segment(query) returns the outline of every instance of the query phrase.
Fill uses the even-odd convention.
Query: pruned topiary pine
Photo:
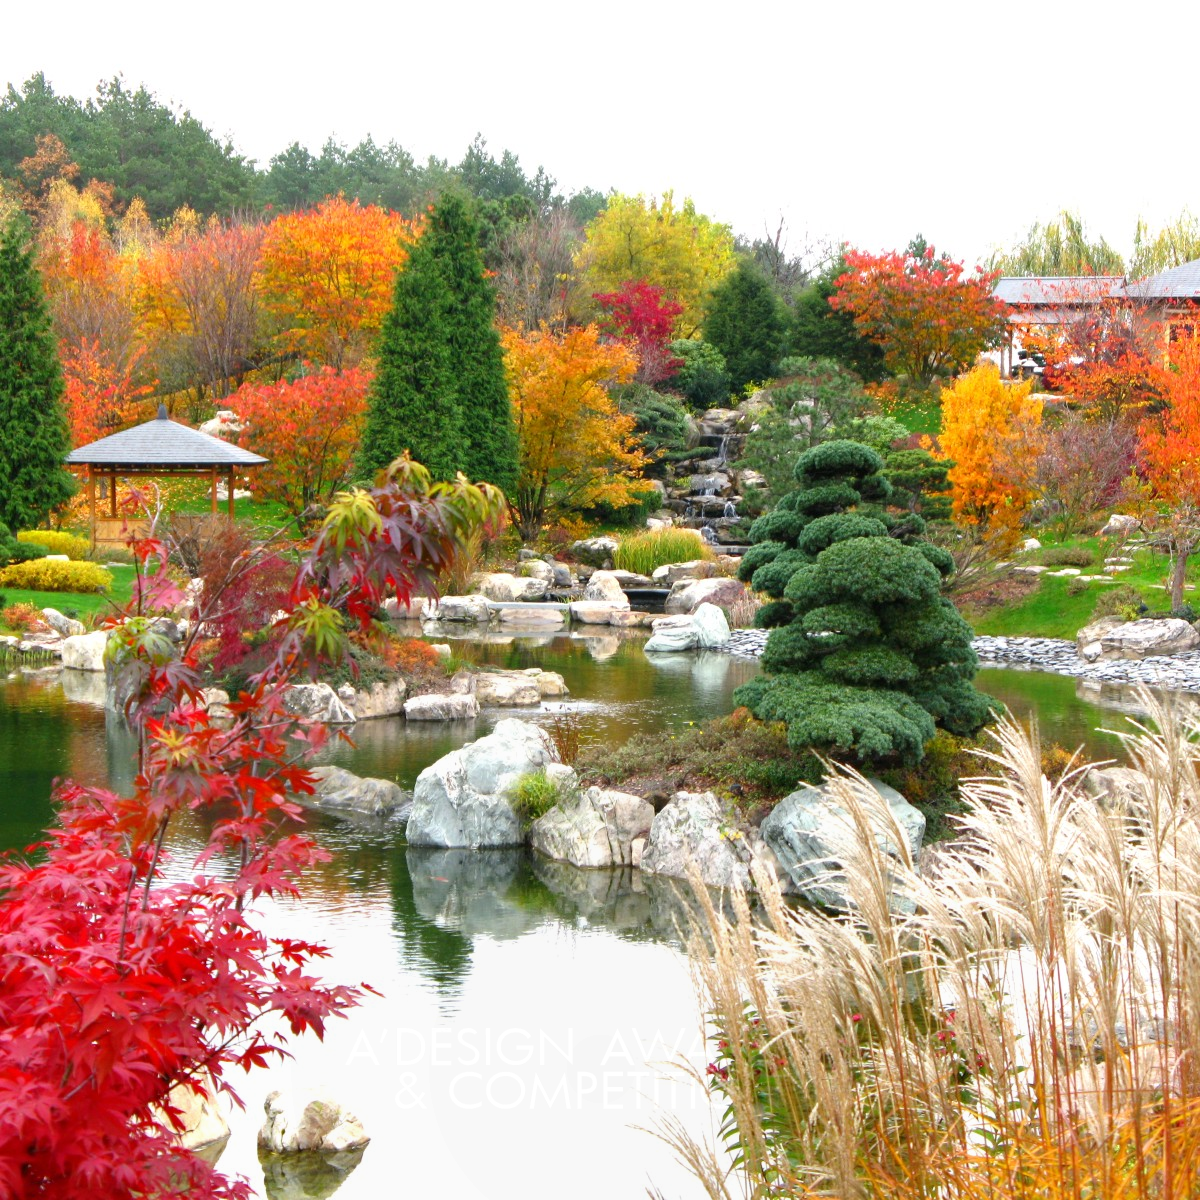
[[[795,468],[798,487],[750,527],[751,545],[742,560],[739,577],[773,599],[758,613],[759,624],[772,630],[762,659],[764,674],[739,688],[734,697],[762,719],[787,723],[789,744],[859,761],[916,763],[938,726],[958,734],[972,734],[992,717],[992,703],[972,685],[978,662],[971,646],[971,630],[941,589],[954,567],[949,553],[921,538],[926,524],[919,514],[888,509],[892,491],[880,456],[868,446],[848,441],[830,441],[804,452]]]

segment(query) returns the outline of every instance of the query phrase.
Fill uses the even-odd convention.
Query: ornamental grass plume
[[[860,774],[832,767],[831,784],[852,820],[842,857],[850,910],[840,916],[786,905],[773,879],[759,873],[760,909],[735,892],[730,916],[696,883],[702,917],[692,932],[693,961],[717,1043],[707,1080],[726,1104],[721,1149],[697,1143],[675,1122],[659,1130],[713,1197],[886,1197],[890,1200],[1007,1200],[1014,1197],[1153,1200],[1200,1195],[1200,1074],[1194,1054],[1200,1014],[1200,721],[1145,692],[1141,698],[1154,723],[1123,735],[1130,767],[1117,793],[1096,801],[1083,788],[1087,769],[1076,764],[1053,784],[1042,775],[1038,739],[1006,719],[995,729],[997,777],[965,782],[960,835],[928,875],[877,848],[870,824],[886,819],[885,807]]]

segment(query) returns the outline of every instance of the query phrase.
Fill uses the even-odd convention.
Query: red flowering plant
[[[489,485],[432,482],[425,469],[404,458],[382,473],[374,488],[339,494],[305,553],[277,619],[271,659],[229,706],[233,718],[216,725],[204,707],[196,647],[221,594],[205,597],[181,642],[157,618],[184,600],[166,568],[169,547],[152,535],[134,544],[140,572],[131,611],[112,623],[106,656],[141,744],[138,774],[130,796],[68,782],[57,788],[58,820],[39,846],[0,861],[0,1196],[61,1198],[100,1194],[111,1200],[185,1194],[196,1200],[249,1196],[248,1183],[229,1180],[178,1143],[180,1090],[234,1092],[228,1072],[258,1066],[286,1053],[286,1031],[322,1035],[326,1021],[356,1005],[364,988],[324,983],[311,969],[327,949],[304,940],[268,935],[259,927],[254,903],[264,896],[295,896],[301,871],[326,856],[309,838],[281,832],[281,822],[299,820],[302,812],[289,796],[314,790],[304,755],[326,739],[326,728],[288,715],[284,688],[302,673],[343,658],[351,629],[369,630],[382,599],[427,593],[461,541],[482,521],[498,516],[503,498]],[[186,809],[206,811],[210,838],[193,862],[168,864],[171,820]],[[259,558],[251,552],[240,567],[252,571]]]

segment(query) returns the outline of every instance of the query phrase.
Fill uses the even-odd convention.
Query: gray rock
[[[790,879],[795,893],[813,903],[841,911],[849,907],[841,861],[854,836],[851,817],[826,784],[822,787],[804,787],[782,799],[761,824],[761,835],[778,860],[782,872]],[[919,853],[926,825],[925,816],[894,789],[877,780],[868,781],[883,799],[905,838],[914,861]],[[871,815],[877,846],[894,856],[899,852],[891,829],[881,816]]]
[[[614,627],[626,628],[649,627],[658,617],[654,614],[629,610],[614,610],[610,613],[608,624]]]
[[[98,672],[105,671],[104,653],[109,637],[108,630],[98,630],[91,633],[69,636],[62,641],[60,648],[63,666],[68,669]]]
[[[491,613],[486,597],[478,595],[466,596],[443,596],[426,611],[426,618],[443,622],[457,622],[485,624],[489,621]]]
[[[1089,663],[1101,659],[1103,649],[1101,642],[1104,635],[1120,627],[1126,623],[1122,617],[1116,616],[1103,617],[1079,630],[1076,636],[1076,649],[1079,656]]]
[[[548,588],[547,580],[539,578],[522,578],[506,573],[493,573],[480,576],[473,582],[479,594],[492,601],[501,603],[539,601],[545,598]]]
[[[694,862],[705,884],[712,887],[748,887],[750,882],[750,862],[754,854],[748,841],[727,817],[719,799],[712,792],[696,793],[679,792],[654,816],[647,841],[641,854],[640,866],[643,872],[681,878],[687,877],[689,864]]]
[[[323,811],[344,811],[373,816],[382,816],[390,813],[407,801],[407,794],[395,782],[383,779],[358,776],[338,766],[320,766],[310,769],[317,781],[314,795],[296,797],[300,802]]]
[[[356,717],[328,683],[292,684],[284,690],[283,707],[291,715],[330,724],[354,724]]]
[[[201,1091],[197,1092],[187,1085],[180,1083],[175,1084],[167,1094],[170,1106],[180,1111],[183,1128],[174,1135],[175,1141],[181,1148],[192,1151],[201,1151],[218,1145],[223,1146],[230,1133],[230,1128],[215,1095],[215,1086],[210,1075],[206,1072],[203,1078]]]
[[[598,569],[590,578],[584,592],[584,602],[605,602],[616,608],[629,608],[629,602],[615,573]]]
[[[714,577],[705,579],[681,580],[673,584],[664,605],[664,612],[672,615],[694,613],[702,604],[731,605],[743,598],[746,592],[745,586],[738,580],[725,577]]]
[[[497,672],[481,672],[475,676],[475,696],[481,706],[519,707],[540,705],[541,695],[536,681],[521,673]]]
[[[1116,805],[1144,799],[1148,795],[1149,781],[1145,774],[1132,768],[1118,767],[1088,769],[1082,780],[1082,786],[1086,793],[1102,805]]]
[[[1112,514],[1105,525],[1099,532],[1101,536],[1107,537],[1128,535],[1140,528],[1141,522],[1135,517],[1130,515]]]
[[[618,543],[615,539],[608,537],[597,537],[577,541],[571,545],[571,553],[580,562],[596,567],[604,567],[611,564],[612,558],[618,547]]]
[[[639,796],[592,787],[581,795],[577,790],[536,821],[530,829],[530,843],[534,849],[550,858],[577,866],[595,868],[633,865],[635,839],[647,838],[654,816],[653,805]]]
[[[507,628],[528,629],[536,631],[553,631],[564,627],[567,619],[566,613],[559,608],[523,607],[503,608],[498,615],[500,625]]]
[[[64,638],[86,634],[86,628],[81,621],[70,618],[53,608],[48,607],[41,610],[43,618],[50,627]]]
[[[474,695],[457,693],[422,695],[410,698],[404,703],[404,714],[407,720],[433,721],[448,721],[474,719],[479,713],[479,703]]]
[[[1099,658],[1103,660],[1118,659],[1142,659],[1152,656],[1176,655],[1196,649],[1200,644],[1200,634],[1186,621],[1174,618],[1140,620],[1121,624],[1102,633],[1100,637],[1101,650]]]
[[[553,585],[555,578],[555,573],[553,567],[538,558],[534,558],[520,563],[518,574],[522,577],[526,577],[542,581],[548,585]]]
[[[231,720],[233,715],[229,708],[230,698],[229,693],[223,689],[215,687],[209,687],[201,690],[202,706],[213,720]]]
[[[585,601],[572,602],[569,607],[570,615],[572,619],[584,624],[601,625],[610,624],[613,615],[629,611],[629,605],[626,599],[623,604],[618,605],[608,601]]]
[[[338,689],[338,695],[357,720],[374,719],[398,715],[403,712],[406,692],[406,682],[398,676],[390,679],[378,680],[365,688],[355,688],[348,684]]]
[[[661,618],[653,622],[653,634],[643,647],[646,653],[672,652],[701,648],[714,648],[722,646],[729,642],[731,636],[728,622],[723,611],[714,605],[706,603],[700,605],[693,614]]]
[[[521,775],[541,770],[560,759],[549,733],[530,723],[511,718],[500,721],[489,735],[449,753],[421,772],[417,780],[406,835],[410,845],[475,848],[520,845],[524,839],[521,825],[507,792]]]
[[[258,1135],[259,1147],[284,1154],[305,1151],[336,1153],[364,1147],[370,1140],[358,1119],[338,1101],[324,1092],[314,1088],[270,1092],[264,1104],[265,1121]]]
[[[575,580],[569,565],[565,563],[554,562],[550,564],[553,572],[553,583],[556,588],[572,588],[575,584]]]
[[[667,564],[655,569],[652,574],[652,582],[669,587],[682,580],[689,580],[696,579],[700,570],[709,568],[709,564],[700,558],[679,563]],[[697,539],[697,549],[699,549],[699,539]]]

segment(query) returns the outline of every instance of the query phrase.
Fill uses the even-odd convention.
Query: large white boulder
[[[761,837],[776,856],[782,874],[791,880],[793,893],[824,907],[845,910],[848,906],[845,877],[842,873],[842,859],[856,832],[851,816],[827,784],[821,787],[806,786],[782,799],[761,823]],[[919,853],[926,826],[925,816],[897,791],[877,780],[868,781],[885,802],[893,820],[885,820],[881,813],[869,813],[876,845],[885,852],[897,857],[896,826],[914,860]]]
[[[407,796],[403,789],[393,781],[378,778],[358,776],[338,766],[318,766],[311,769],[311,774],[316,778],[315,793],[296,797],[301,803],[324,811],[349,812],[373,816],[386,815],[405,803]]]
[[[634,866],[634,844],[648,837],[654,814],[653,806],[643,798],[629,794],[592,787],[582,794],[576,791],[534,822],[530,831],[530,842],[533,848],[548,857],[580,867]]]
[[[1080,655],[1087,661],[1122,659],[1141,659],[1153,656],[1167,656],[1185,653],[1200,647],[1200,633],[1187,621],[1175,618],[1161,618],[1123,622],[1119,621],[1114,625],[1099,622],[1081,631],[1077,638]]]
[[[1100,536],[1107,537],[1115,537],[1127,536],[1140,528],[1141,524],[1139,519],[1131,515],[1112,514],[1105,525],[1099,532]]]
[[[518,576],[544,581],[547,585],[553,585],[555,581],[555,572],[553,567],[548,563],[540,559],[534,558],[520,563],[518,570]]]
[[[289,685],[283,692],[283,708],[292,715],[328,724],[353,724],[357,718],[328,683],[321,682]]]
[[[546,731],[530,723],[511,718],[500,721],[491,733],[450,753],[422,771],[417,780],[406,835],[410,845],[471,848],[518,845],[524,841],[521,823],[512,806],[508,791],[520,776],[544,770],[547,765],[560,761],[553,741]]]
[[[108,630],[98,630],[93,632],[66,637],[62,642],[60,648],[64,668],[76,670],[99,672],[105,671],[104,654],[109,637]]]
[[[539,601],[544,599],[548,590],[548,581],[540,578],[520,577],[505,573],[493,573],[479,576],[475,581],[475,586],[479,594],[490,600],[501,603]]]
[[[440,721],[474,719],[479,713],[479,702],[473,694],[454,693],[456,694],[428,694],[409,698],[404,705],[404,713],[407,720]]]
[[[491,610],[486,597],[478,595],[466,596],[441,596],[435,604],[430,604],[425,611],[425,619],[434,619],[444,622],[456,622],[486,624],[490,620]]]
[[[176,1083],[168,1092],[168,1101],[171,1107],[179,1110],[183,1126],[174,1136],[178,1145],[185,1150],[200,1151],[224,1142],[229,1136],[230,1128],[215,1093],[215,1086],[210,1075],[206,1072],[195,1089],[183,1083]]]
[[[481,706],[495,706],[508,707],[531,706],[540,704],[541,696],[536,680],[521,673],[499,672],[482,672],[475,676],[475,696]]]
[[[403,678],[397,677],[378,680],[366,687],[356,688],[348,683],[338,689],[338,695],[357,720],[373,719],[397,715],[403,712],[406,693],[406,684]]]
[[[640,865],[643,872],[681,878],[687,877],[689,864],[694,863],[704,883],[712,887],[748,887],[750,883],[750,863],[753,857],[751,842],[735,825],[718,798],[712,792],[696,793],[678,792],[653,818],[648,839],[641,854]]]
[[[662,586],[669,587],[682,580],[689,580],[696,579],[701,571],[708,566],[703,560],[697,559],[678,563],[667,564],[654,569],[652,573],[652,581]]]
[[[699,648],[714,648],[726,644],[731,637],[728,622],[723,611],[714,605],[705,603],[699,606],[695,612],[689,615],[678,615],[661,618],[653,622],[653,634],[643,647],[646,653],[682,651]]]
[[[619,580],[613,572],[599,570],[594,572],[588,581],[584,593],[584,601],[605,602],[617,608],[630,608],[629,601],[623,591]]]
[[[65,638],[85,634],[86,628],[81,621],[70,618],[53,608],[48,607],[41,609],[43,620],[56,632]]]
[[[258,1144],[265,1149],[285,1153],[308,1151],[335,1153],[361,1148],[370,1141],[361,1123],[345,1106],[325,1092],[315,1088],[300,1088],[285,1092],[275,1091],[269,1094],[264,1104],[265,1120],[258,1134]]]
[[[671,591],[664,604],[664,612],[668,614],[689,614],[694,612],[703,604],[732,605],[744,596],[746,589],[740,581],[724,576],[704,579],[681,580],[672,585]]]

